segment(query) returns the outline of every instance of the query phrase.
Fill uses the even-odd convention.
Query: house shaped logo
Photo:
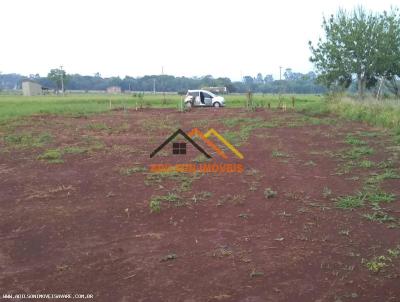
[[[176,137],[179,135],[181,135],[198,150],[204,155],[208,158],[212,157],[201,147],[189,136],[182,130],[178,129],[150,154],[150,158],[154,157],[154,156],[170,142]],[[186,143],[173,143],[173,154],[186,154]]]
[[[177,136],[180,135],[182,136],[201,153],[208,158],[212,158],[212,156],[208,153],[198,144],[192,139],[196,137],[201,139],[206,145],[217,153],[220,157],[224,159],[229,159],[225,152],[218,147],[214,142],[209,139],[212,136],[216,138],[224,145],[230,150],[240,159],[244,158],[243,154],[238,150],[235,147],[213,128],[209,129],[205,134],[196,127],[187,133],[180,129],[177,130],[150,154],[150,158],[152,158]],[[186,143],[182,142],[174,142],[172,146],[173,154],[186,154]]]

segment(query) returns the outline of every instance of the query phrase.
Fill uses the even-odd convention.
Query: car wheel
[[[221,104],[218,102],[216,102],[212,105],[217,108],[221,107]]]

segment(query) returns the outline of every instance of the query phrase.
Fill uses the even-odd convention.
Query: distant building
[[[201,89],[207,90],[213,93],[218,94],[224,94],[228,93],[227,87],[204,87]]]
[[[31,96],[42,95],[42,86],[39,84],[31,80],[24,80],[22,83],[22,88],[24,97],[25,96]]]
[[[117,86],[111,86],[107,88],[107,93],[115,94],[122,93],[122,91],[121,87]]]

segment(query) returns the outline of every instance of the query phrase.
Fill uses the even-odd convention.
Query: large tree
[[[69,79],[69,78],[66,73],[65,70],[61,69],[51,69],[47,76],[48,80],[49,80],[55,83],[57,91],[61,89],[64,89],[65,91],[65,86]]]
[[[340,86],[345,88],[349,87],[354,77],[356,77],[359,96],[364,97],[365,89],[372,87],[376,84],[379,78],[385,78],[389,79],[399,72],[400,39],[399,18],[398,11],[393,9],[388,13],[377,14],[365,11],[361,6],[349,13],[344,10],[340,9],[336,15],[331,15],[329,19],[324,18],[322,25],[326,35],[324,41],[320,38],[315,48],[309,41],[309,43],[312,54],[310,61],[314,63],[319,74],[318,80],[329,87],[336,86]]]

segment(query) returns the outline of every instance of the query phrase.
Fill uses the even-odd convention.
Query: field
[[[375,126],[356,120],[367,120],[359,111],[350,116],[344,105],[325,103],[320,96],[296,96],[295,110],[291,108],[291,96],[286,97],[288,111],[277,109],[278,96],[257,96],[254,110],[243,109],[244,96],[227,96],[229,107],[223,109],[201,108],[179,113],[180,96],[167,95],[167,104],[158,96],[80,96],[66,97],[25,98],[1,96],[0,104],[0,293],[70,293],[93,294],[96,301],[348,301],[400,301],[400,143],[397,119],[387,110],[375,111]],[[149,154],[178,128],[188,131],[196,127],[203,131],[214,128],[245,156],[240,160],[225,146],[213,140],[229,157],[225,160],[203,145],[213,159],[204,158],[188,143],[187,155],[173,155],[167,147],[151,159]],[[237,162],[244,166],[244,173],[151,173],[148,166],[155,163],[203,163]],[[337,114],[330,112],[335,106]]]

